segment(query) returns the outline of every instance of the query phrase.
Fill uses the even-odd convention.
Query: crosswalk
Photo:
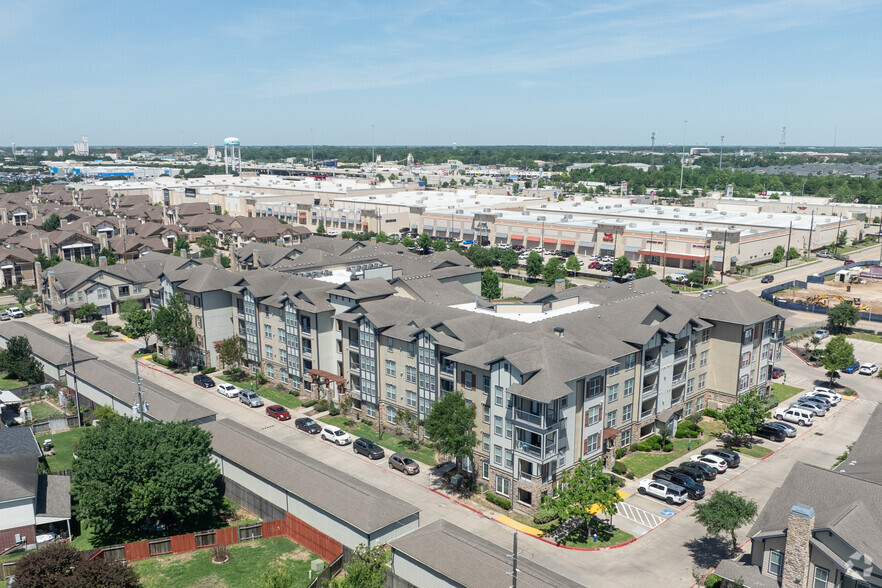
[[[857,401],[861,403],[866,404],[873,406],[877,406],[879,403],[876,401],[869,400],[862,398],[858,398]]]
[[[666,520],[666,518],[649,512],[626,502],[622,502],[616,505],[618,515],[637,523],[652,530]]]

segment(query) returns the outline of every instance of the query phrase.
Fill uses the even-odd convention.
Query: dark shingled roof
[[[41,456],[42,452],[30,427],[14,427],[0,429],[0,455],[32,455]]]

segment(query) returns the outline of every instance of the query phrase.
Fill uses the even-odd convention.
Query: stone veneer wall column
[[[810,556],[810,541],[816,513],[812,507],[797,503],[793,505],[789,515],[784,557],[782,579],[782,588],[802,588],[808,585],[809,560]]]

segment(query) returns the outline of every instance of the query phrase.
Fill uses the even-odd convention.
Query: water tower
[[[228,174],[231,167],[234,172],[242,173],[241,148],[239,139],[235,137],[229,137],[224,140],[224,151],[225,173]]]

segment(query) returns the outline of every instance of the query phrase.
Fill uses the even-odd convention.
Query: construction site
[[[796,302],[823,308],[831,308],[843,302],[848,302],[863,312],[878,313],[882,315],[882,268],[876,267],[856,267],[848,270],[844,269],[829,276],[821,283],[808,282],[805,289],[794,288],[777,292],[776,296],[787,301]]]

